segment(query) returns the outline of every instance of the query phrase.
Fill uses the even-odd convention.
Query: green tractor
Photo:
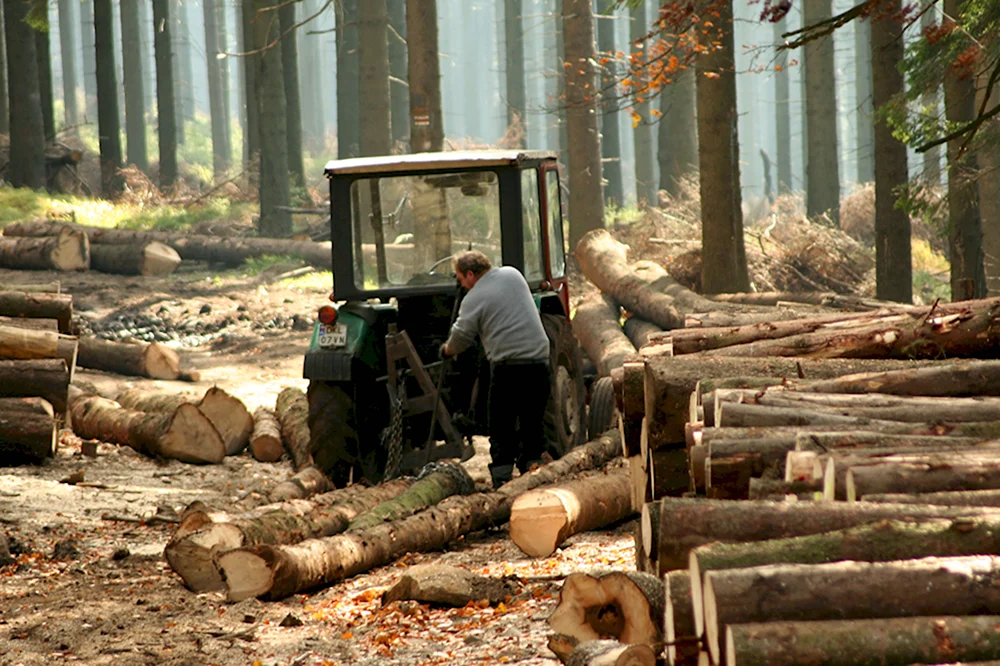
[[[373,482],[418,470],[426,463],[441,458],[471,458],[471,435],[486,434],[489,366],[480,346],[445,361],[437,360],[437,349],[447,339],[461,295],[453,270],[452,256],[468,248],[484,252],[494,264],[519,268],[530,285],[549,339],[553,384],[545,420],[549,452],[555,459],[586,440],[586,397],[580,346],[571,331],[559,179],[554,152],[487,150],[332,160],[325,169],[330,185],[334,286],[330,305],[321,307],[303,369],[307,380],[312,455],[318,467],[339,487],[363,477]]]

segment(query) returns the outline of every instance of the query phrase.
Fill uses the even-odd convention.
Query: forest
[[[992,229],[997,207],[996,83],[1000,51],[994,40],[1000,9],[986,0],[692,0],[659,4],[651,0],[297,0],[293,2],[204,0],[5,0],[0,50],[0,135],[10,136],[0,155],[0,174],[10,186],[62,190],[114,200],[141,181],[165,191],[182,186],[206,198],[225,196],[234,183],[253,193],[258,234],[284,238],[294,233],[292,211],[320,206],[323,164],[332,158],[491,146],[558,151],[562,163],[570,245],[626,208],[665,203],[691,181],[700,189],[704,291],[740,291],[748,288],[743,227],[770,214],[768,208],[780,194],[795,193],[807,218],[836,228],[843,198],[867,186],[874,189],[873,243],[877,262],[876,296],[888,300],[912,301],[911,223],[929,224],[949,266],[952,299],[983,296],[1000,271],[1000,229]],[[59,182],[60,166],[80,157],[99,154],[100,176],[76,169],[70,182]]]

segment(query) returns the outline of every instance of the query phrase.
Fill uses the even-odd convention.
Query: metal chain
[[[384,478],[388,480],[395,478],[399,475],[402,455],[402,399],[398,394],[394,399],[390,394],[389,398],[390,406],[390,422],[388,427],[383,430],[381,438],[381,444],[388,452],[386,467]]]

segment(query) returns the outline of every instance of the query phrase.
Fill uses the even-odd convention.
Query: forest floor
[[[246,455],[227,458],[222,465],[198,466],[151,460],[126,448],[101,443],[94,458],[82,455],[80,439],[63,430],[56,458],[41,466],[0,467],[0,533],[6,534],[16,562],[0,568],[0,666],[47,664],[57,659],[92,664],[246,665],[558,663],[546,647],[548,615],[554,607],[562,579],[571,572],[599,566],[634,570],[632,525],[575,536],[549,559],[525,557],[507,538],[506,527],[472,535],[443,552],[409,555],[396,562],[326,588],[277,602],[245,601],[228,604],[219,593],[191,593],[167,565],[162,552],[176,525],[177,514],[195,499],[219,510],[236,511],[266,503],[269,489],[292,474],[291,462],[261,463]],[[241,398],[249,409],[272,404],[284,386],[305,387],[301,363],[309,341],[313,313],[326,301],[329,286],[300,286],[234,271],[214,272],[186,264],[170,278],[121,277],[92,272],[63,274],[0,270],[0,283],[59,281],[74,298],[75,319],[84,331],[122,330],[136,336],[156,334],[177,340],[185,366],[201,371],[198,383],[158,381],[77,369],[76,382],[87,382],[110,398],[125,388],[200,394],[214,384]],[[514,577],[520,591],[504,604],[448,609],[397,601],[382,608],[379,599],[409,565],[432,562],[449,563],[484,575]],[[466,464],[475,480],[487,480],[488,445],[477,437],[477,455]],[[74,473],[84,484],[66,482]]]

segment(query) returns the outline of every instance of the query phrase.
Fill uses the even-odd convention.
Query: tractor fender
[[[346,326],[347,332],[345,346],[331,348],[320,346],[320,323],[314,324],[310,345],[304,360],[303,377],[310,380],[325,381],[351,381],[355,361],[374,369],[384,362],[380,350],[384,345],[384,330],[388,320],[395,321],[396,308],[375,306],[365,303],[347,302],[338,308],[337,325]]]

